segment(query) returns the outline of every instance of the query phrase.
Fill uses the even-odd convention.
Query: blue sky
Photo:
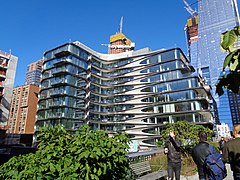
[[[107,53],[107,47],[100,45],[109,43],[109,36],[116,33],[118,29],[121,16],[124,16],[123,29],[123,33],[136,44],[136,49],[149,47],[153,50],[164,48],[180,47],[186,53],[186,44],[184,28],[187,19],[190,15],[184,8],[183,0],[92,0],[5,0],[1,2],[0,18],[1,16],[0,41],[0,50],[7,52],[11,49],[13,55],[18,56],[19,59],[17,69],[15,81],[15,86],[24,85],[25,74],[27,65],[37,60],[42,58],[44,51],[55,47],[66,42],[78,40],[89,47],[101,53]],[[187,0],[190,4],[196,2],[196,0]]]

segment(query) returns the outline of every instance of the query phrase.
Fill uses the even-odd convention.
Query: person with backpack
[[[225,142],[225,138],[223,137],[222,136],[220,141],[219,142],[219,146],[221,154],[222,153]]]
[[[199,144],[196,145],[192,150],[192,156],[194,161],[197,166],[199,178],[201,180],[207,180],[211,179],[210,174],[207,167],[206,162],[207,157],[211,154],[216,154],[216,153],[220,155],[216,148],[208,144],[207,140],[208,140],[206,132],[200,131],[198,135],[199,140]]]
[[[180,180],[181,162],[181,154],[180,150],[181,142],[178,138],[177,140],[176,134],[174,131],[170,131],[169,136],[166,141],[165,147],[164,149],[164,153],[167,154],[168,164],[168,180],[173,180],[173,177],[175,173],[175,178],[176,180]]]
[[[233,172],[233,176],[234,180],[240,180],[240,125],[235,125],[233,129],[233,137],[234,135],[235,139],[230,140],[227,142],[225,144],[223,148],[223,161],[230,164],[231,168],[231,169]]]

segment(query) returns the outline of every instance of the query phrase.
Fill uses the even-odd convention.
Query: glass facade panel
[[[85,116],[86,110],[86,92],[83,88],[87,89],[87,73],[88,63],[87,61],[88,57],[88,53],[79,48],[79,47],[69,44],[60,47],[46,53],[44,57],[43,70],[43,80],[41,84],[40,98],[39,103],[38,120],[37,125],[51,125],[62,124],[69,130],[76,130],[83,121]]]

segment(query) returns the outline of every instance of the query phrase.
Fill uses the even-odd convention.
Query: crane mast
[[[184,8],[193,16],[197,14],[197,11],[192,9],[192,8],[186,0],[183,0],[183,1],[186,6]]]

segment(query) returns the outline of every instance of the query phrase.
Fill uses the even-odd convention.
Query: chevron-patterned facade
[[[173,123],[180,120],[185,120],[199,124],[204,124],[212,126],[214,121],[214,115],[212,101],[210,93],[210,87],[205,85],[200,77],[191,75],[194,70],[181,50],[177,48],[166,50],[150,51],[146,48],[138,51],[131,51],[118,54],[102,54],[94,51],[79,42],[68,43],[48,51],[44,55],[44,60],[37,121],[36,125],[37,129],[42,126],[49,125],[63,124],[68,130],[76,130],[81,124],[86,123],[91,124],[93,128],[98,128],[103,129],[111,133],[118,131],[124,131],[128,133],[133,140],[138,140],[140,146],[144,146],[149,147],[153,146],[161,134],[161,130],[166,122]]]

